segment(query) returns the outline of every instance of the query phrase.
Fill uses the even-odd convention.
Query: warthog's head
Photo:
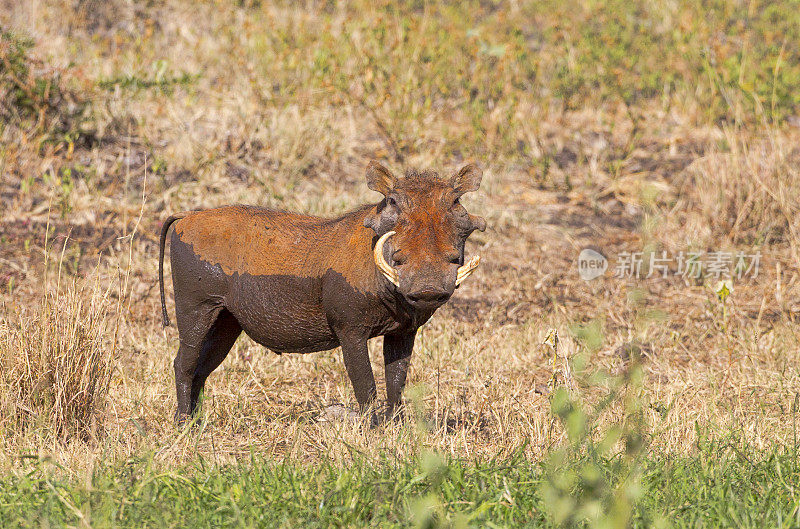
[[[366,175],[368,187],[383,194],[385,198],[378,205],[376,211],[365,219],[364,226],[373,229],[379,238],[375,246],[374,256],[376,264],[386,279],[391,282],[412,306],[425,310],[435,309],[447,301],[457,287],[478,265],[479,257],[475,256],[465,264],[464,249],[466,239],[475,230],[485,231],[486,223],[483,218],[469,214],[459,200],[462,195],[478,189],[483,172],[474,164],[467,165],[450,178],[442,178],[434,172],[407,172],[404,177],[397,178],[387,169],[373,160],[368,166]]]

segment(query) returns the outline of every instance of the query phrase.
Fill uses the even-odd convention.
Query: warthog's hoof
[[[182,429],[189,425],[193,427],[197,427],[200,422],[199,418],[190,414],[181,413],[176,411],[174,418],[176,426],[180,429]]]
[[[400,423],[404,422],[405,418],[405,414],[404,409],[401,405],[393,409],[387,409],[384,414],[384,423],[390,423],[395,422]]]

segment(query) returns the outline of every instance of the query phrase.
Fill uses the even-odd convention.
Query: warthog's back
[[[371,231],[363,227],[363,218],[368,208],[358,210],[338,219],[328,219],[249,206],[236,205],[194,213],[176,223],[175,232],[181,242],[191,246],[194,253],[202,260],[221,267],[226,274],[248,274],[254,276],[271,276],[322,277],[328,269],[332,269],[342,274],[354,285],[371,265],[369,255],[358,256],[355,249],[367,246],[359,243],[371,238]]]

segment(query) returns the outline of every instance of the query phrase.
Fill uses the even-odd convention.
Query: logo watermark
[[[586,248],[582,250],[578,257],[578,270],[581,278],[588,281],[604,275],[608,267],[608,260],[600,253],[594,250]]]
[[[614,277],[621,279],[645,279],[653,277],[682,277],[688,279],[706,278],[715,280],[753,278],[758,276],[761,260],[760,250],[754,253],[717,251],[709,252],[681,252],[673,256],[666,251],[659,252],[620,252],[616,257],[612,271]],[[580,252],[577,263],[579,275],[583,279],[588,281],[604,275],[609,266],[609,260],[596,250],[586,248]]]

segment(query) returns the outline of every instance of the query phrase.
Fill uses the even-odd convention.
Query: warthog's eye
[[[456,206],[460,205],[460,197],[459,197],[455,199],[453,203],[453,207],[458,207]]]
[[[396,207],[397,204],[395,199],[394,198],[390,196],[391,197],[387,197],[387,205],[391,206]]]

